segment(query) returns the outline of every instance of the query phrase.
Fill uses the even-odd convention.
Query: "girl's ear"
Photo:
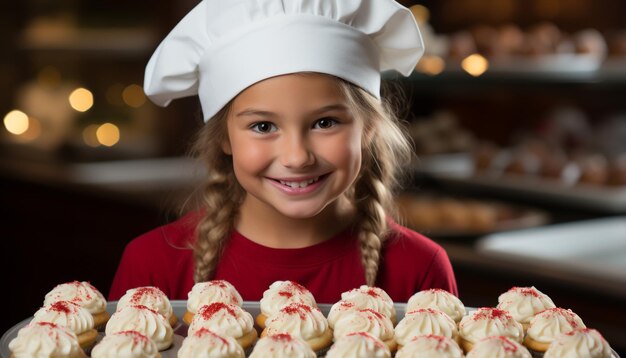
[[[221,145],[222,149],[223,152],[228,155],[232,155],[232,149],[230,143],[231,142],[227,139],[224,139]]]

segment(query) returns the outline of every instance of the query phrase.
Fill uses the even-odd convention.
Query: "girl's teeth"
[[[311,184],[315,182],[320,178],[319,177],[305,181],[297,182],[289,182],[280,180],[280,183],[287,186],[294,188],[304,188]]]

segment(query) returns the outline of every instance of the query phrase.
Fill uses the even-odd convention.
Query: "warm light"
[[[69,102],[73,109],[80,112],[84,112],[90,109],[93,105],[93,94],[88,90],[84,88],[78,88],[71,93],[69,97]]]
[[[486,58],[478,54],[472,54],[464,59],[461,64],[463,69],[471,75],[476,77],[481,75],[487,70],[488,66],[488,62]]]
[[[124,89],[122,93],[122,97],[125,103],[129,106],[134,108],[138,108],[144,104],[146,100],[142,87],[135,84],[133,84],[128,86]]]
[[[4,120],[4,125],[7,130],[11,133],[15,135],[20,135],[26,132],[29,128],[29,120],[28,115],[21,111],[17,110],[14,110],[5,115]]]
[[[411,12],[415,18],[418,23],[420,22],[424,23],[428,22],[428,21],[430,17],[430,11],[426,7],[422,5],[418,4],[414,5],[409,8]]]
[[[37,77],[37,82],[42,85],[47,86],[54,87],[58,86],[61,82],[61,75],[58,69],[52,66],[47,66],[38,72]]]
[[[444,70],[445,66],[445,61],[441,57],[437,56],[424,56],[419,62],[417,66],[417,70],[424,73],[431,75],[436,75],[440,73]]]
[[[82,134],[83,140],[85,144],[91,147],[98,147],[100,144],[97,137],[96,133],[98,128],[99,128],[99,125],[95,124],[90,124],[92,125],[88,125],[83,131]]]
[[[114,145],[119,142],[120,136],[120,132],[118,127],[111,123],[105,123],[97,128],[96,132],[96,136],[99,143],[105,146],[110,147]]]

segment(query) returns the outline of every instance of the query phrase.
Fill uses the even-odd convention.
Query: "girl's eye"
[[[269,133],[275,130],[275,125],[270,122],[257,122],[259,123],[254,123],[250,128],[254,131],[260,133]]]
[[[325,129],[326,129],[330,128],[334,126],[338,123],[337,120],[336,120],[332,118],[324,118],[320,119],[315,123],[314,128]]]

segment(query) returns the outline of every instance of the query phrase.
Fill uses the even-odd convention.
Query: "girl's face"
[[[361,141],[363,129],[362,121],[353,113],[335,78],[326,75],[316,74],[293,74],[270,78],[250,86],[235,98],[229,111],[227,123],[228,141],[222,144],[224,152],[232,156],[235,175],[246,193],[242,207],[254,210],[269,210],[290,218],[312,218],[334,203],[355,181],[361,166]]]

